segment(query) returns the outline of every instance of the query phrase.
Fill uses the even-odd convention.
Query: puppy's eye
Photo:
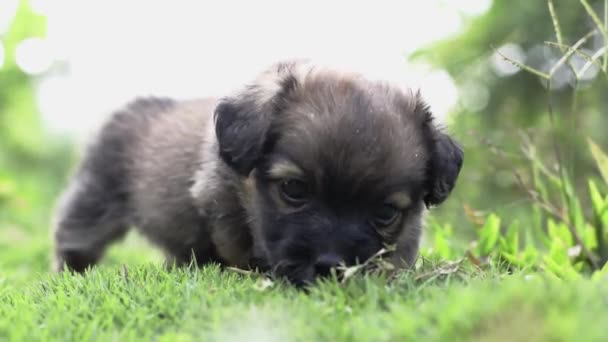
[[[303,204],[306,200],[308,193],[308,189],[306,183],[300,180],[293,179],[283,181],[280,185],[280,188],[283,199],[290,205],[299,205]]]
[[[378,226],[384,227],[389,226],[394,223],[399,216],[401,212],[397,208],[390,204],[383,204],[375,209],[372,214],[373,214],[373,219],[374,223]]]

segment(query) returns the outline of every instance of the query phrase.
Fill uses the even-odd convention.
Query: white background
[[[44,120],[51,131],[78,136],[83,136],[112,110],[138,95],[162,95],[184,98],[225,94],[249,79],[260,70],[279,59],[295,57],[305,57],[354,69],[378,77],[391,79],[404,85],[420,88],[441,121],[457,98],[457,91],[447,73],[420,64],[412,65],[407,62],[407,56],[417,49],[436,40],[459,33],[468,18],[482,13],[489,8],[492,0],[312,1],[173,1],[105,0],[97,1],[71,0],[29,0],[33,9],[47,16],[48,34],[44,39],[31,39],[22,43],[17,52],[18,65],[27,72],[38,75],[37,93]],[[9,13],[12,0],[1,0],[0,13]],[[0,14],[0,31],[8,19]]]

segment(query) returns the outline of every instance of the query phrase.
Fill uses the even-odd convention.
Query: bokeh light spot
[[[519,63],[525,64],[526,56],[522,48],[518,45],[509,43],[502,46],[492,55],[491,60],[491,64],[494,71],[497,75],[502,77],[507,76],[513,75],[519,72],[521,69],[509,61],[504,59],[503,56],[508,58]]]
[[[485,109],[489,103],[490,95],[488,88],[482,84],[472,83],[463,86],[460,90],[460,103],[467,111],[474,112],[479,112]]]
[[[482,15],[487,12],[490,8],[492,4],[493,0],[461,0],[457,1],[451,1],[452,5],[456,7],[458,11],[468,16],[477,16]]]
[[[49,69],[53,62],[50,46],[44,39],[38,38],[27,38],[20,42],[16,47],[15,54],[16,63],[21,70],[27,74],[36,75],[43,73]]]

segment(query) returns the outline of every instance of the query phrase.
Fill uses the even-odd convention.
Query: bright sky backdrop
[[[282,58],[305,57],[361,71],[372,76],[394,80],[405,86],[420,87],[441,120],[458,99],[457,89],[445,72],[407,63],[406,57],[419,47],[460,32],[467,18],[484,13],[491,4],[491,0],[376,0],[366,1],[316,0],[298,1],[276,0],[243,1],[127,0],[29,0],[33,9],[47,16],[48,33],[45,39],[27,39],[17,49],[17,63],[24,71],[37,75],[37,96],[44,119],[51,131],[83,136],[112,110],[138,95],[162,95],[180,98],[223,95],[247,81],[261,69]],[[0,33],[7,27],[16,0],[0,0]],[[0,66],[4,53],[0,44]]]

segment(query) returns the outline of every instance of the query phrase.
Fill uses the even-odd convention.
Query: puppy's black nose
[[[316,275],[321,276],[329,276],[331,273],[331,269],[337,267],[343,261],[338,255],[332,254],[324,254],[319,256],[316,261],[314,266]]]

